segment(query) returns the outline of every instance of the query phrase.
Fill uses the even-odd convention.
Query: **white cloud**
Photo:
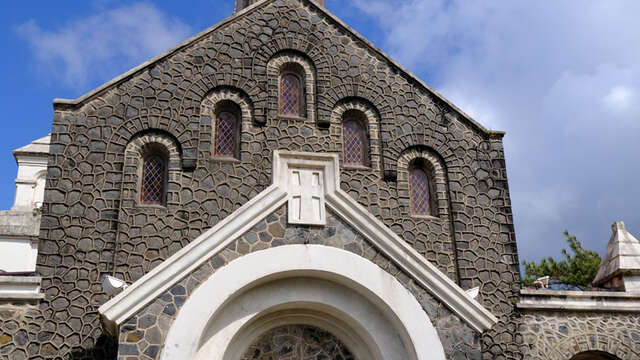
[[[603,251],[609,236],[610,222],[623,220],[640,235],[640,188],[635,180],[640,176],[640,49],[640,28],[635,25],[640,4],[637,0],[576,1],[481,0],[355,0],[354,5],[377,21],[385,34],[384,48],[401,63],[407,66],[484,125],[506,131],[505,146],[519,246],[523,258],[532,259],[547,255],[557,255],[564,244],[562,232],[565,228],[576,233],[588,247]]]
[[[611,88],[603,99],[604,104],[608,107],[613,111],[618,113],[628,111],[632,106],[638,102],[636,91],[635,89],[622,85],[618,85]]]
[[[140,2],[110,10],[103,10],[89,17],[69,22],[62,27],[54,30],[42,29],[33,19],[17,27],[17,32],[28,41],[33,51],[37,63],[46,79],[60,81],[74,89],[82,89],[90,82],[114,76],[166,50],[187,38],[192,31],[189,26],[177,19],[167,16],[150,3]]]

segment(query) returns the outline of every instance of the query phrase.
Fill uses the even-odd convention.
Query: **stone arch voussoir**
[[[572,337],[565,340],[557,346],[558,360],[563,359],[571,359],[575,356],[583,352],[596,351],[602,352],[613,355],[623,360],[637,359],[640,355],[621,339],[618,339],[603,333],[583,334]]]

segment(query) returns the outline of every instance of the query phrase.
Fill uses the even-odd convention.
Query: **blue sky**
[[[616,0],[579,2],[568,0],[530,2],[525,0],[326,0],[329,9],[487,127],[507,131],[505,146],[515,221],[521,259],[537,259],[546,255],[558,256],[566,244],[561,232],[566,228],[579,237],[585,247],[603,252],[610,235],[610,224],[618,219],[626,222],[628,230],[640,236],[639,188],[640,164],[640,27],[636,26],[640,3],[635,0]],[[233,0],[195,0],[187,2],[165,1],[70,0],[62,2],[39,2],[36,8],[33,3],[3,2],[0,6],[0,80],[0,104],[4,110],[0,135],[0,166],[6,170],[0,178],[0,208],[8,208],[12,205],[16,165],[10,151],[50,132],[53,98],[75,98],[232,14]]]

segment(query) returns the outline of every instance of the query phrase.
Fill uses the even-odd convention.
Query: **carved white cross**
[[[290,195],[288,207],[289,211],[289,222],[295,224],[322,225],[326,225],[324,197],[323,171],[319,169],[289,168],[289,193]]]

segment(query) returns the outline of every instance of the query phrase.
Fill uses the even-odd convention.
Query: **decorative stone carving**
[[[324,175],[322,169],[289,168],[289,187],[290,199],[288,204],[289,212],[289,222],[293,224],[322,225],[326,223],[325,207],[324,202],[324,188],[323,181]]]

